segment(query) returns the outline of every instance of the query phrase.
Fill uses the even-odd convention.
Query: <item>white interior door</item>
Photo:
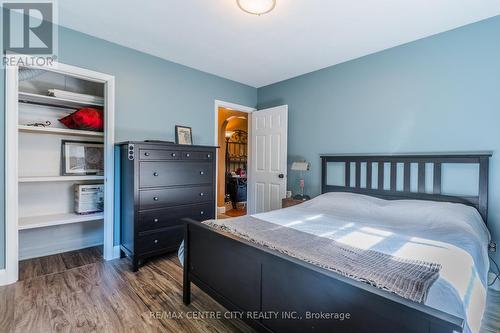
[[[256,111],[251,114],[251,129],[250,133],[251,149],[251,171],[249,189],[249,207],[250,213],[259,213],[281,208],[281,201],[286,195],[287,148],[288,106],[284,105],[268,109]]]

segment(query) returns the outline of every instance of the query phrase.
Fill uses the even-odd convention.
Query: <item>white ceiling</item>
[[[246,14],[237,7],[235,0],[59,0],[59,21],[61,25],[178,63],[256,87],[260,87],[438,33],[500,14],[500,1],[496,0],[278,0],[274,11],[262,17]]]

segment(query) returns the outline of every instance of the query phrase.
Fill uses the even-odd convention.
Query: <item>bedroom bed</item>
[[[490,236],[485,224],[487,216],[488,153],[462,155],[336,156],[322,156],[322,195],[301,205],[248,217],[201,223],[192,221],[186,223],[184,243],[184,303],[190,303],[190,284],[194,283],[231,311],[238,311],[249,324],[260,331],[285,332],[372,332],[376,331],[409,332],[478,332],[485,304],[487,277],[489,266],[487,248]],[[478,195],[468,196],[441,195],[442,164],[476,164]],[[377,264],[368,275],[362,276],[349,261],[340,270],[336,265],[346,256],[327,258],[332,245],[356,254],[356,259],[378,257],[383,267],[388,262],[396,262],[400,272],[392,273],[377,271]],[[427,280],[416,280],[418,288],[407,288],[416,281],[401,281],[407,267],[416,267],[420,276],[428,276]],[[329,185],[332,171],[328,163],[343,165],[343,185]],[[415,163],[418,167],[415,192],[411,185],[411,170]],[[431,166],[433,171],[426,177],[426,166]],[[426,188],[426,180],[432,179],[431,189]],[[392,276],[398,276],[390,284],[384,285]]]

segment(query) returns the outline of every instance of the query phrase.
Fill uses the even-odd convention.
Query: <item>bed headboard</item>
[[[488,174],[490,152],[454,154],[413,154],[391,155],[321,155],[322,165],[321,192],[348,192],[364,194],[390,200],[399,199],[415,199],[461,203],[475,207],[479,212],[486,224],[488,207]],[[447,163],[462,164],[477,164],[479,168],[478,194],[470,196],[445,195],[441,193],[442,165]],[[328,164],[332,162],[343,163],[345,168],[344,185],[328,185]],[[426,175],[426,164],[432,164],[432,192],[426,191],[425,185]],[[410,188],[412,164],[416,164],[418,168],[417,175],[417,190],[412,192]],[[397,189],[398,179],[402,176],[402,188]],[[398,164],[403,166],[402,174],[397,172]],[[388,188],[384,188],[386,177],[390,180]],[[389,175],[385,175],[387,163],[389,167]],[[378,172],[373,176],[375,167]],[[351,184],[351,175],[353,175],[354,180]]]

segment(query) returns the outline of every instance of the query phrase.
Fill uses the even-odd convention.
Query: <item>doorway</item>
[[[245,171],[246,181],[246,186],[240,181],[236,184],[241,187],[234,197],[236,207],[245,208],[243,212],[234,211],[235,214],[254,214],[282,208],[282,200],[286,194],[287,148],[288,106],[283,105],[260,110],[244,106],[222,101],[216,100],[214,109],[215,115],[214,144],[219,147],[217,154],[217,166],[216,179],[217,187],[215,204],[218,217],[226,218],[232,216],[226,215],[226,194],[229,194],[227,208],[234,209],[231,194],[226,192],[226,174],[231,182],[234,175],[239,176],[241,181],[241,171]],[[224,129],[223,122],[231,117],[245,117],[247,125],[246,154],[246,171],[240,164],[236,169],[231,170],[231,166],[226,167],[226,151],[228,151],[228,159],[231,160],[231,151],[226,148],[226,133],[229,140],[240,140],[240,138],[233,137],[234,133],[227,129],[227,123]],[[246,187],[246,201],[238,204]],[[232,153],[234,157],[243,157],[242,160],[236,161],[241,163],[244,158],[245,154]],[[224,120],[222,112],[237,112],[229,115]]]
[[[249,113],[219,106],[218,111],[218,136],[217,140],[219,147],[218,169],[217,196],[217,212],[218,218],[224,218],[242,216],[247,214],[247,194],[248,156],[249,152],[248,145],[248,135]]]

